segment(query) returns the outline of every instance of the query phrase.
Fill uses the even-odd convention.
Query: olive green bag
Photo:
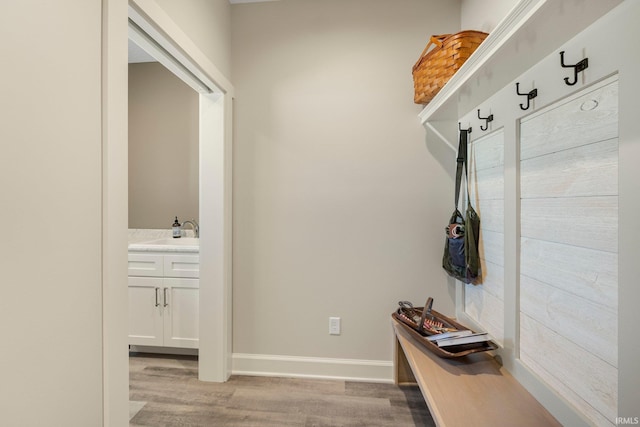
[[[467,152],[468,130],[461,130],[458,151],[456,177],[455,200],[454,211],[446,228],[446,238],[443,259],[443,267],[449,275],[463,282],[476,284],[480,283],[482,278],[479,251],[480,218],[472,206],[469,191],[467,164]],[[465,174],[465,182],[467,193],[467,207],[464,217],[458,209],[463,166]]]

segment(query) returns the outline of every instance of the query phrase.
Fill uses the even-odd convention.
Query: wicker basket
[[[431,37],[420,58],[413,67],[414,91],[414,102],[418,104],[425,104],[429,103],[453,75],[471,55],[489,34],[479,31],[467,30],[455,34],[435,35]],[[436,46],[432,50],[428,51],[432,44]]]

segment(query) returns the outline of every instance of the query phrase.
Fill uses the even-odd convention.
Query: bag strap
[[[462,170],[464,166],[465,178],[467,177],[467,166],[466,162],[467,152],[467,130],[460,130],[458,153],[456,161],[457,161],[455,195],[454,206],[457,210],[459,200],[461,183],[462,181]],[[468,192],[468,185],[467,187],[467,194]]]
[[[467,197],[467,205],[470,206],[471,202],[470,194],[469,189],[468,166],[469,161],[468,154],[468,136],[469,132],[465,129],[463,139],[464,139],[463,143],[464,163],[465,178],[465,182]]]

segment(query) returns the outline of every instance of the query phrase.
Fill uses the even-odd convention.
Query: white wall
[[[3,202],[0,217],[5,226],[0,252],[3,296],[0,300],[0,320],[3,350],[0,354],[0,426],[41,426],[45,425],[102,426],[103,410],[102,213],[101,40],[102,2],[97,0],[45,2],[26,0],[8,6],[0,16],[0,36],[4,63],[0,88],[0,109],[3,119],[0,133],[3,149],[0,158],[0,198]]]
[[[390,361],[392,357],[390,315],[399,300],[408,299],[420,305],[431,295],[438,311],[453,314],[453,288],[440,265],[444,241],[443,226],[453,207],[453,171],[456,161],[448,148],[427,141],[417,116],[422,107],[414,104],[411,69],[431,35],[459,30],[460,6],[458,1],[380,0],[283,1],[232,5],[232,75],[236,92],[234,137],[234,354],[344,358]],[[342,336],[328,335],[328,316],[342,317]]]
[[[464,30],[477,30],[490,33],[495,27],[508,13],[518,2],[518,0],[462,0],[461,7],[461,28]]]

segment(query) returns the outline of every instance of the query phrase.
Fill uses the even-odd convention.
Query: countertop
[[[185,244],[185,240],[175,239],[175,243],[166,244],[148,243],[160,239],[172,239],[172,230],[168,229],[129,229],[128,236],[128,250],[131,252],[168,252],[191,253],[199,253],[199,244]],[[192,230],[187,230],[185,237],[192,238],[194,237]]]

